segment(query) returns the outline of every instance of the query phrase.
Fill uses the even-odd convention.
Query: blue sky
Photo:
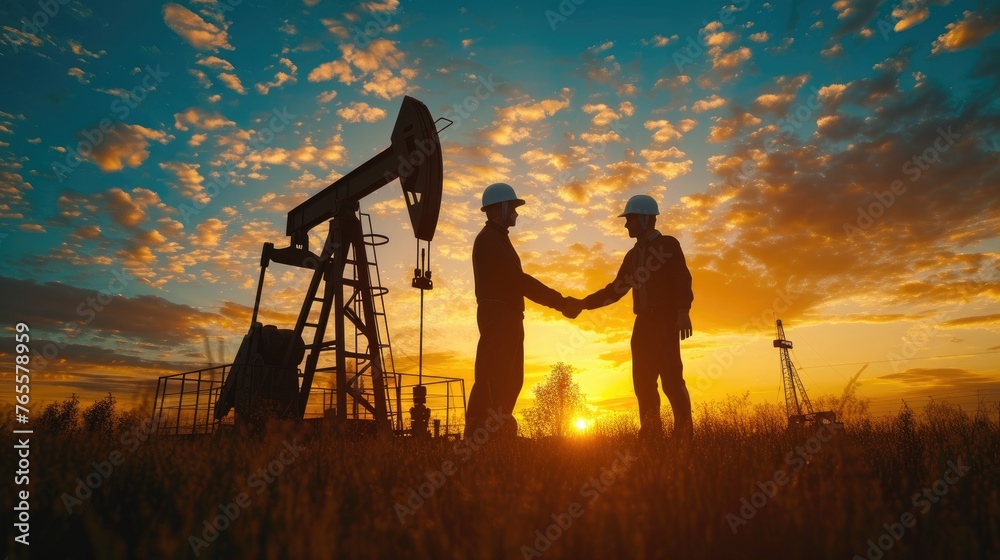
[[[137,401],[155,376],[205,364],[204,339],[222,340],[231,354],[247,326],[261,242],[283,245],[286,212],[385,147],[403,95],[412,95],[457,123],[444,133],[445,198],[432,256],[437,286],[428,299],[428,369],[470,379],[475,340],[470,249],[482,220],[477,198],[486,184],[505,180],[530,202],[512,236],[530,273],[567,294],[582,296],[610,281],[629,243],[617,215],[628,196],[646,192],[661,201],[660,229],[681,239],[695,279],[694,338],[684,344],[689,384],[703,378],[703,399],[750,391],[757,399],[775,401],[778,377],[768,318],[780,312],[791,336],[812,348],[800,361],[820,394],[836,395],[859,364],[872,363],[861,380],[869,397],[996,388],[1000,286],[997,103],[1000,14],[994,5],[973,1],[702,2],[660,6],[595,0],[524,4],[431,2],[282,2],[86,3],[18,2],[1,8],[0,63],[6,84],[0,96],[0,277],[10,296],[3,302],[5,322],[28,321],[39,340],[60,342],[59,354],[34,379],[50,398],[114,391]],[[629,305],[625,302],[569,323],[550,310],[528,307],[527,389],[557,361],[573,363],[592,402],[609,409],[634,405],[628,374]],[[379,230],[393,239],[378,256],[390,287],[390,326],[405,369],[416,352],[416,293],[407,288],[414,248],[398,186],[393,183],[362,202]],[[266,316],[280,324],[301,306],[302,278],[281,270],[265,295]],[[705,377],[734,348],[746,348],[719,379]],[[85,302],[99,289],[115,295],[100,311]],[[67,154],[96,146],[79,160]]]

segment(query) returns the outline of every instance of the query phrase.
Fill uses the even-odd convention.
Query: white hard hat
[[[525,204],[524,200],[517,198],[513,188],[509,185],[505,183],[496,183],[488,186],[484,191],[482,197],[482,206],[481,210],[485,211],[487,207],[497,203],[510,202],[516,207]]]
[[[655,200],[651,197],[647,195],[635,195],[628,200],[622,213],[618,217],[624,217],[629,214],[644,215],[659,215],[658,206]]]

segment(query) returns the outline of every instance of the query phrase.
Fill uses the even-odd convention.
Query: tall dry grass
[[[540,553],[542,558],[866,558],[868,546],[909,511],[916,519],[883,558],[997,558],[1000,550],[999,409],[970,414],[943,404],[929,406],[920,416],[905,410],[893,417],[858,416],[796,471],[786,456],[818,434],[816,428],[790,431],[779,407],[751,405],[747,398],[737,397],[698,410],[695,447],[687,452],[670,445],[643,448],[636,439],[634,418],[614,415],[585,436],[561,439],[489,441],[477,450],[443,441],[384,440],[342,441],[321,430],[279,426],[260,439],[231,432],[191,439],[163,437],[140,443],[133,430],[139,415],[109,423],[107,429],[36,432],[32,445],[31,502],[31,558],[195,558],[189,536],[203,537],[206,523],[244,492],[252,502],[198,554],[198,558],[525,558]],[[122,463],[69,513],[63,499],[117,451]],[[945,477],[950,460],[970,468],[925,512],[913,502],[915,494]],[[748,520],[740,516],[740,507],[782,468],[791,476]],[[406,505],[431,472],[445,471],[443,484],[401,523],[396,504]],[[277,460],[281,473],[261,488],[253,474]],[[293,440],[305,448],[287,464],[281,463],[282,453]],[[13,496],[4,491],[0,506],[11,512]],[[23,547],[7,545],[12,558],[25,558]],[[6,472],[13,472],[13,454],[3,453]],[[734,535],[727,513],[743,519]],[[552,538],[548,547],[537,535],[548,530]],[[571,521],[565,529],[550,526],[568,517]]]

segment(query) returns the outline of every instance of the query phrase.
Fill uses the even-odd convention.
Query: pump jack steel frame
[[[443,169],[442,153],[435,123],[425,105],[406,95],[391,136],[392,145],[289,212],[286,233],[291,238],[290,247],[275,249],[272,243],[264,243],[253,317],[257,316],[266,268],[271,261],[314,270],[294,329],[295,337],[302,337],[306,328],[314,329],[307,351],[295,414],[300,420],[304,415],[316,372],[333,370],[336,376],[336,422],[342,426],[348,419],[348,394],[371,414],[379,431],[391,429],[388,401],[374,299],[364,232],[357,215],[360,200],[396,179],[400,181],[415,237],[429,243],[435,231],[442,197]],[[330,222],[327,238],[319,256],[308,250],[308,232],[325,221]],[[374,385],[372,403],[354,386],[364,373],[370,373]],[[353,352],[346,348],[349,326],[367,343],[367,350],[361,351],[359,342]],[[331,368],[318,368],[320,355],[328,351],[335,352],[336,365]],[[365,364],[349,378],[347,368],[349,357]],[[290,345],[282,367],[295,368],[298,364],[291,363],[294,348]],[[317,322],[308,322],[315,302],[321,303]],[[334,338],[328,339],[327,328],[332,313]],[[355,278],[345,277],[347,265],[354,266]],[[361,303],[361,316],[353,308],[356,301]],[[349,298],[345,287],[353,289]]]

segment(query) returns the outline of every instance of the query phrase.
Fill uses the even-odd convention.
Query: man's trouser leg
[[[663,429],[659,411],[660,401],[657,381],[661,370],[659,345],[663,343],[658,333],[655,316],[648,314],[636,315],[631,341],[632,355],[633,384],[639,407],[640,421],[640,437],[648,439],[663,438]]]
[[[524,345],[523,314],[519,314],[515,324],[510,324],[510,334],[514,348],[508,370],[501,381],[502,390],[501,405],[505,417],[504,422],[499,432],[505,437],[513,438],[517,436],[518,424],[512,413],[524,384]]]
[[[471,436],[474,430],[485,425],[491,409],[501,414],[510,414],[513,406],[510,395],[513,391],[515,403],[523,381],[523,325],[520,313],[488,305],[480,304],[477,311],[477,318],[480,334],[476,357],[474,383],[470,393],[466,416],[466,437]],[[509,427],[501,426],[500,431],[509,430]]]
[[[664,393],[667,397],[673,410],[675,438],[690,439],[693,433],[692,410],[690,398],[683,376],[683,364],[681,359],[679,333],[675,329],[674,324],[670,323],[663,331],[664,337],[660,346],[663,350],[663,360],[661,380]]]

